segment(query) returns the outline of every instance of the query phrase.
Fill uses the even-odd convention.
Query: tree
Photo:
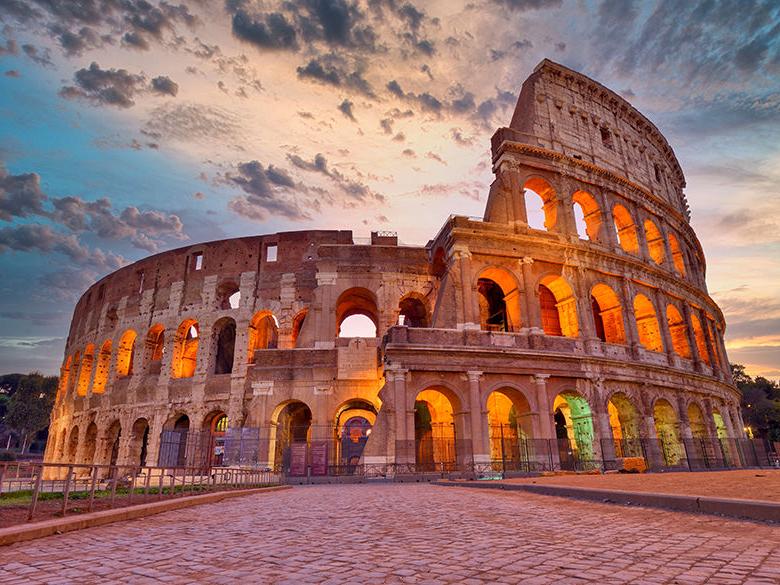
[[[780,383],[758,376],[754,379],[745,372],[745,367],[738,364],[732,364],[732,374],[734,382],[740,390],[742,395],[741,403],[743,416],[746,425],[752,429],[755,436],[766,438],[775,441],[780,441]]]
[[[49,422],[50,413],[55,399],[58,382],[58,377],[46,377],[37,372],[22,376],[8,403],[7,410],[4,421],[6,425],[17,432],[22,439],[22,448],[20,452],[24,453],[35,434],[46,428]]]

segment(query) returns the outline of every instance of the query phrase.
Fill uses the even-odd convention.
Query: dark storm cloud
[[[60,92],[60,96],[70,99],[85,99],[97,105],[110,105],[124,108],[128,108],[134,105],[134,96],[145,88],[145,76],[138,74],[132,74],[124,69],[101,69],[97,62],[92,62],[89,68],[82,68],[74,74],[75,86],[64,86]]]
[[[278,49],[297,50],[298,46],[296,30],[283,14],[277,12],[268,14],[251,15],[241,7],[232,14],[232,33],[238,38],[262,49]]]
[[[354,103],[347,99],[344,99],[338,107],[338,110],[342,112],[343,115],[354,122],[356,122],[356,119],[354,115],[353,109]]]
[[[43,204],[47,198],[40,185],[40,176],[35,173],[27,173],[16,175],[10,175],[0,162],[0,220],[11,221],[15,218],[22,218],[34,215],[44,215]]]
[[[159,76],[152,79],[151,85],[152,90],[156,93],[165,95],[176,96],[178,92],[179,85],[166,76]]]
[[[349,89],[368,97],[376,97],[370,84],[363,76],[363,72],[358,69],[349,71],[343,59],[334,54],[312,58],[306,65],[297,68],[297,74],[299,78],[312,80],[336,87]]]
[[[240,187],[246,195],[235,197],[228,204],[230,209],[242,216],[256,220],[264,220],[275,215],[298,221],[310,219],[310,215],[301,209],[298,203],[288,192],[295,187],[295,182],[286,171],[272,165],[266,167],[257,160],[238,164],[236,172],[227,173],[223,182]]]
[[[124,265],[124,259],[115,254],[97,249],[91,250],[82,245],[74,235],[56,232],[49,226],[38,224],[25,224],[23,225],[0,228],[0,254],[7,251],[36,252],[41,252],[45,253],[56,252],[64,255],[78,264],[87,264],[99,270],[115,269]]]

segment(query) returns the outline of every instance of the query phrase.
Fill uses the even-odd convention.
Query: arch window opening
[[[456,463],[456,436],[452,403],[444,393],[436,389],[426,389],[419,393],[415,400],[414,409],[415,437],[415,461],[419,471],[436,471],[453,468]]]
[[[210,416],[210,421],[207,421],[207,427],[210,433],[209,440],[209,457],[208,466],[221,466],[225,464],[225,454],[226,436],[229,426],[229,420],[226,414],[221,411]]]
[[[575,222],[578,236],[583,240],[598,241],[602,225],[601,212],[598,204],[593,196],[589,193],[585,191],[576,191],[572,197]]]
[[[233,281],[222,282],[217,289],[216,296],[216,304],[219,309],[224,310],[235,309],[239,308],[241,295],[239,290],[239,286]]]
[[[558,451],[561,469],[574,470],[589,469],[595,465],[595,459],[593,447],[594,431],[590,406],[585,398],[574,392],[566,392],[556,396],[553,406],[553,416],[558,447]]]
[[[71,365],[73,358],[69,355],[66,359],[64,364],[61,369],[60,380],[59,380],[57,392],[55,400],[55,404],[59,404],[66,394],[70,378],[71,378]]]
[[[725,465],[730,466],[739,459],[732,450],[732,445],[730,440],[729,442],[729,433],[724,418],[718,409],[713,409],[712,413],[716,436],[720,445],[720,449],[725,461]]]
[[[191,445],[189,440],[190,418],[186,415],[180,414],[170,419],[164,426],[161,438],[158,461],[161,467],[180,467],[193,464],[193,453],[195,445]]]
[[[190,319],[182,322],[177,331],[174,341],[174,347],[172,361],[172,376],[175,378],[188,378],[194,375],[197,363],[197,356],[199,344],[199,328],[197,322]]]
[[[293,318],[292,329],[292,339],[291,339],[293,348],[299,347],[299,341],[300,337],[307,315],[308,310],[302,310]]]
[[[664,399],[658,399],[653,408],[653,417],[656,429],[656,433],[664,460],[667,466],[672,467],[680,466],[684,460],[681,445],[679,423],[676,412],[670,403]]]
[[[85,347],[81,363],[78,378],[77,392],[78,396],[86,396],[90,384],[94,361],[94,356],[95,348],[93,344],[89,344]]]
[[[68,443],[67,454],[67,463],[77,463],[78,442],[79,438],[79,430],[78,426],[74,426],[70,434]]]
[[[695,439],[707,439],[708,431],[704,415],[701,408],[695,403],[690,403],[687,408],[687,413],[692,436]]]
[[[527,399],[519,391],[509,388],[493,391],[487,398],[487,415],[489,431],[490,455],[493,469],[497,471],[531,471],[534,459],[534,444],[529,440],[533,437],[531,418],[531,410]]]
[[[335,421],[335,434],[336,438],[335,449],[335,462],[348,473],[353,473],[355,468],[360,462],[365,447],[371,435],[376,419],[376,410],[373,404],[364,400],[354,400],[349,402],[338,411]]]
[[[236,334],[236,324],[234,320],[229,318],[225,318],[218,320],[214,327],[214,333],[216,350],[214,361],[214,373],[218,375],[221,374],[229,374],[233,372]]]
[[[336,305],[336,335],[340,338],[360,337],[367,338],[375,338],[378,334],[379,315],[374,294],[365,288],[354,287],[345,291],[340,295]]]
[[[147,372],[152,374],[159,373],[164,352],[165,340],[163,325],[157,324],[150,328],[146,340],[146,355],[145,360]]]
[[[695,313],[691,315],[691,320],[694,332],[694,335],[698,352],[701,360],[705,362],[707,365],[711,365],[711,362],[703,328],[699,318]]]
[[[688,332],[686,323],[679,311],[675,306],[670,304],[667,308],[666,314],[667,318],[667,322],[671,335],[673,351],[680,357],[686,359],[691,359],[691,351],[688,339]]]
[[[551,231],[557,226],[557,198],[554,190],[548,182],[540,178],[532,178],[527,181],[523,188],[525,206],[528,226],[534,229]]]
[[[145,467],[147,462],[149,435],[150,430],[148,420],[144,418],[140,418],[135,421],[131,430],[130,460],[136,465],[140,467]]]
[[[112,352],[112,340],[106,340],[102,346],[99,353],[96,368],[92,389],[93,394],[101,394],[105,391],[108,378]]]
[[[261,311],[254,316],[250,324],[248,345],[249,349],[248,359],[249,363],[255,363],[255,352],[259,350],[274,349],[278,348],[278,322],[275,316],[267,311]]]
[[[624,393],[615,393],[608,402],[608,414],[617,458],[636,457],[643,457],[640,439],[639,414],[633,404]]]
[[[104,446],[105,444],[105,449],[102,463],[113,466],[117,464],[119,452],[121,433],[121,426],[119,421],[115,420],[108,428],[106,432]]]
[[[97,426],[95,422],[93,422],[88,425],[85,435],[82,459],[82,463],[89,465],[96,463],[95,459],[97,443]]]
[[[72,362],[68,379],[68,385],[66,389],[66,395],[70,395],[74,391],[77,386],[80,370],[81,359],[79,351],[76,351],[73,356]]]
[[[638,294],[634,300],[634,313],[639,336],[639,342],[647,351],[663,352],[664,348],[654,306],[650,300],[643,294]]]
[[[645,235],[649,253],[652,260],[658,265],[664,264],[665,256],[665,243],[662,234],[654,222],[650,219],[646,219],[644,223]]]
[[[557,336],[578,337],[579,329],[575,295],[569,284],[561,276],[548,276],[543,278],[538,287],[538,295],[541,314],[542,327],[546,335]]]
[[[312,412],[304,402],[294,401],[284,406],[278,415],[272,430],[273,436],[270,448],[273,455],[274,469],[278,471],[290,472],[293,457],[301,451],[305,453],[311,440]]]
[[[504,292],[500,286],[494,281],[486,278],[479,278],[478,283],[480,317],[481,329],[489,331],[502,331],[507,332],[512,330],[508,318]]]
[[[638,241],[636,227],[633,218],[626,208],[619,204],[614,206],[613,213],[614,226],[620,246],[626,252],[637,255],[639,251]]]
[[[602,342],[617,344],[625,344],[626,340],[625,335],[622,306],[617,295],[608,285],[598,284],[591,290],[591,305],[597,336]]]
[[[133,364],[135,356],[135,342],[137,336],[135,330],[127,330],[122,335],[119,342],[117,353],[116,366],[116,375],[120,378],[132,375],[133,371]]]
[[[675,234],[669,232],[669,244],[672,256],[673,263],[677,272],[680,276],[685,277],[686,273],[684,258],[684,255],[680,246],[678,239]]]
[[[426,306],[422,300],[413,296],[409,296],[402,299],[399,304],[399,325],[415,328],[428,327],[428,319]]]

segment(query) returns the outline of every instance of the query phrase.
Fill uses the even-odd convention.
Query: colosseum
[[[176,466],[258,466],[296,475],[340,475],[373,468],[383,475],[498,468],[512,470],[618,468],[630,457],[652,469],[688,467],[716,441],[744,438],[738,391],[732,383],[723,338],[724,316],[706,291],[704,251],[690,225],[683,172],[670,145],[655,126],[618,94],[576,72],[544,59],[523,84],[509,127],[497,129],[491,140],[493,174],[483,219],[451,215],[425,246],[400,245],[394,232],[374,232],[365,243],[346,230],[297,231],[208,242],[157,254],[120,269],[91,286],[75,306],[44,460],[51,462]],[[722,447],[722,458],[736,455]]]

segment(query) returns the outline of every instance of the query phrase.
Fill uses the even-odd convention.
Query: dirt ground
[[[703,496],[780,502],[780,470],[762,470],[750,469],[709,472],[682,472],[631,474],[569,475],[505,480],[509,483],[529,483],[583,487],[602,489],[613,489],[625,491],[667,493],[669,494]]]

